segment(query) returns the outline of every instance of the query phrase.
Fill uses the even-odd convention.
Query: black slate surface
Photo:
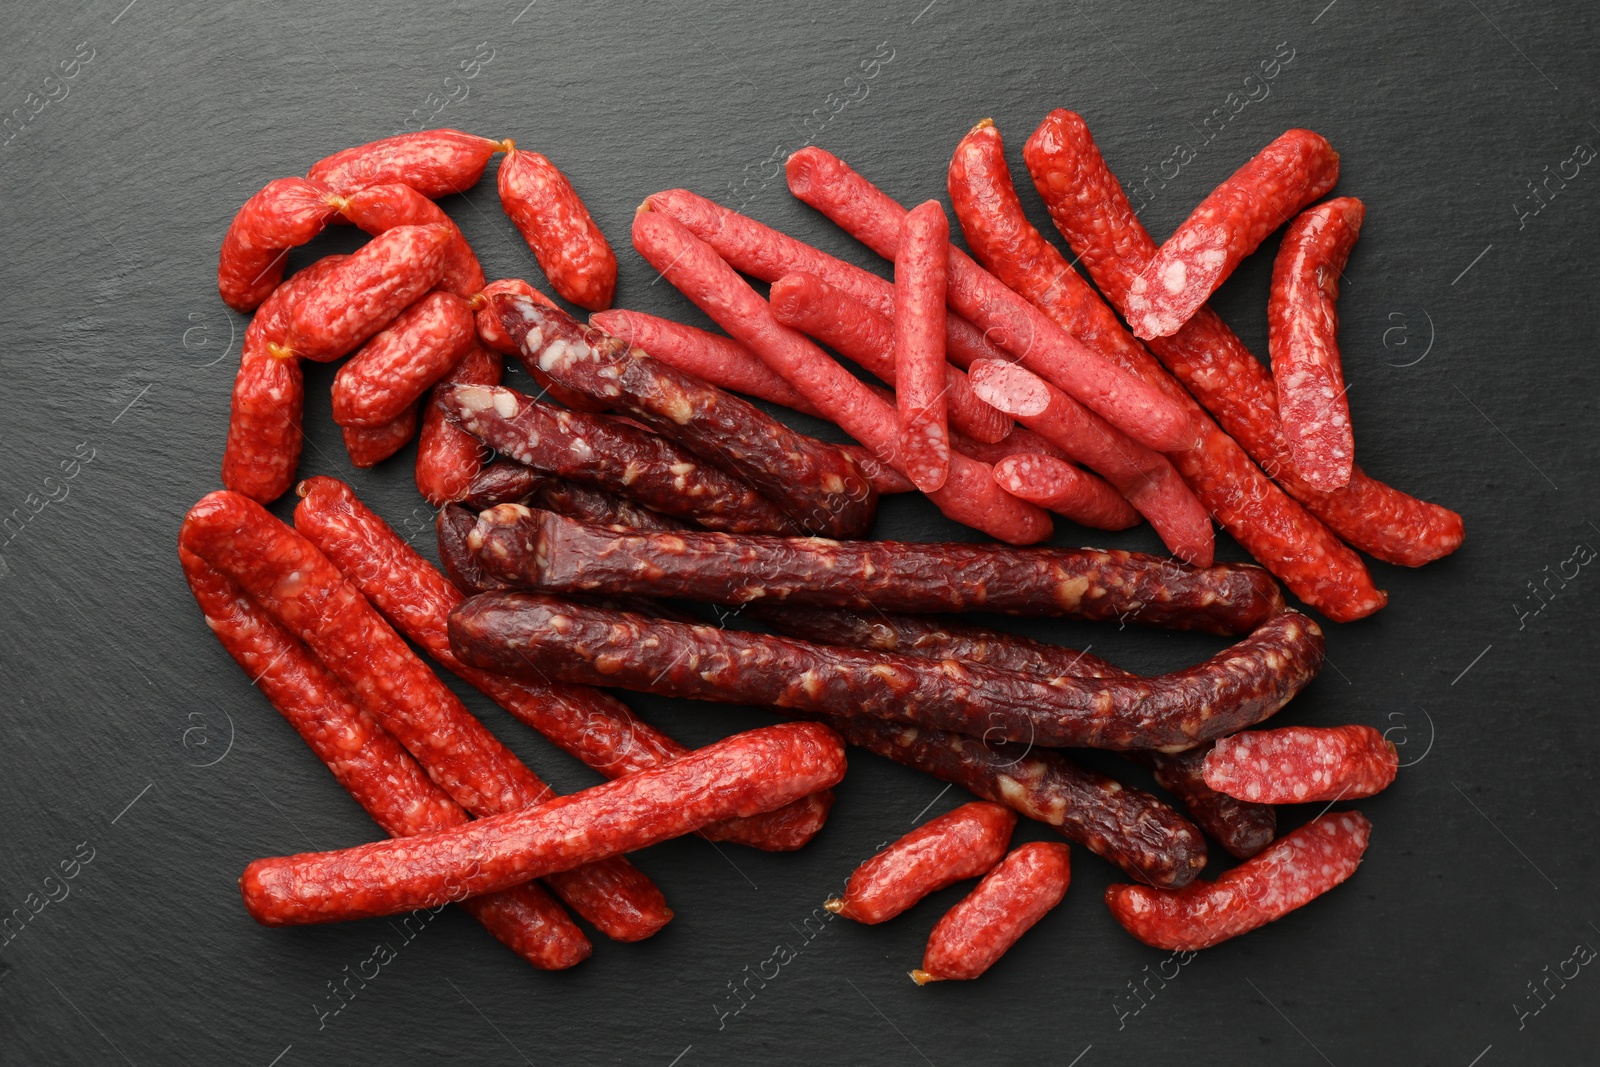
[[[1583,963],[1600,943],[1592,718],[1597,477],[1594,271],[1600,175],[1586,165],[1540,208],[1529,187],[1599,142],[1593,8],[1486,0],[1385,6],[1356,3],[985,5],[947,0],[871,5],[482,3],[327,7],[296,0],[180,6],[167,0],[97,0],[70,11],[9,5],[1,51],[7,109],[0,298],[0,516],[3,860],[0,865],[0,1061],[10,1064],[805,1063],[1579,1064],[1595,1062],[1600,977]],[[842,155],[903,201],[942,196],[949,151],[978,118],[995,118],[1019,176],[1021,143],[1052,106],[1081,110],[1126,184],[1154,174],[1146,220],[1163,237],[1208,190],[1281,130],[1303,124],[1328,135],[1344,156],[1341,189],[1370,208],[1342,301],[1344,353],[1361,463],[1376,475],[1465,514],[1469,541],[1455,557],[1417,572],[1373,565],[1393,604],[1374,619],[1329,629],[1330,667],[1279,721],[1391,727],[1408,766],[1393,789],[1359,805],[1375,824],[1372,848],[1355,879],[1305,912],[1180,965],[1126,937],[1099,900],[1115,872],[1079,848],[1068,899],[981,981],[917,988],[904,977],[955,888],[880,929],[817,921],[817,905],[878,845],[965,798],[931,779],[858,753],[827,829],[801,854],[777,856],[683,840],[639,855],[678,913],[651,942],[597,945],[593,960],[566,974],[535,973],[455,912],[406,942],[388,922],[269,932],[247,920],[234,881],[249,858],[368,841],[376,831],[210,638],[181,582],[173,542],[182,511],[215,486],[243,318],[223,307],[213,286],[217,244],[236,206],[265,181],[429,115],[430,123],[519,138],[565,168],[620,253],[619,305],[703,321],[634,255],[625,236],[633,207],[650,191],[685,184],[877,270],[884,266],[789,196],[768,161],[812,140]],[[429,512],[411,485],[410,452],[373,472],[352,472],[328,416],[329,368],[310,369],[305,471],[348,477],[378,511],[430,553]],[[1043,622],[1019,627],[1151,672],[1209,655],[1216,641],[1156,632]],[[492,180],[446,204],[495,276],[541,276],[498,207]],[[771,721],[758,711],[635,699],[646,716],[692,744]],[[459,684],[467,702],[543,775],[571,790],[597,778]],[[1216,302],[1259,354],[1273,241],[1239,271]],[[885,506],[881,534],[922,539],[967,536],[919,501]],[[381,942],[395,954],[342,1008],[328,985],[363,967]],[[1111,535],[1062,528],[1058,541],[1154,548],[1148,530]],[[1182,142],[1196,157],[1162,185],[1161,165]],[[297,265],[355,239],[341,230],[294,257]],[[1028,213],[1053,236],[1036,196],[1023,188]],[[1247,77],[1291,54],[1269,82]],[[779,945],[796,953],[771,978]]]

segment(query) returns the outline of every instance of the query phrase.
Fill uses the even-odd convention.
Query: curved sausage
[[[965,804],[912,830],[857,867],[848,880],[844,896],[824,902],[828,911],[865,924],[878,924],[899,915],[930,894],[962,880],[987,873],[1004,856],[1017,819],[1016,813],[998,804],[981,801]]]
[[[701,700],[773,706],[840,717],[863,716],[988,738],[1059,747],[1187,749],[1270,718],[1316,675],[1322,663],[1323,637],[1311,619],[1289,611],[1272,618],[1247,638],[1201,664],[1154,678],[1039,678],[946,660],[938,662],[665,620],[589,606],[537,594],[493,592],[471,598],[451,613],[450,643],[457,656],[475,666],[520,677],[540,676]]]

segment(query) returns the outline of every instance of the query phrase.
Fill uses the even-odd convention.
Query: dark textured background
[[[963,0],[847,5],[484,3],[328,8],[298,0],[179,7],[167,0],[95,0],[70,13],[10,6],[0,49],[6,109],[43,90],[54,97],[2,151],[0,513],[14,515],[0,550],[2,909],[23,908],[75,849],[94,858],[0,949],[0,1059],[9,1064],[624,1063],[881,1062],[1484,1064],[1594,1063],[1600,976],[1587,967],[1535,1001],[1526,987],[1600,947],[1591,682],[1600,572],[1576,565],[1596,547],[1594,250],[1600,177],[1590,165],[1535,216],[1527,185],[1599,138],[1593,7],[1470,0],[1387,6],[1358,3],[980,5]],[[172,549],[181,514],[216,482],[243,320],[215,295],[216,250],[229,217],[252,191],[337,149],[398,131],[433,93],[453,93],[474,53],[488,60],[430,123],[519,138],[565,168],[620,253],[619,305],[702,320],[627,247],[630,212],[650,191],[685,184],[877,270],[883,267],[763,176],[761,162],[814,139],[907,202],[944,194],[944,168],[957,138],[984,115],[998,121],[1018,175],[1022,141],[1052,106],[1081,110],[1125,183],[1187,141],[1199,152],[1144,213],[1160,238],[1213,186],[1281,130],[1303,124],[1328,135],[1344,157],[1340,191],[1368,202],[1368,224],[1348,270],[1342,338],[1361,463],[1379,477],[1463,511],[1470,536],[1456,557],[1417,572],[1373,566],[1393,605],[1374,619],[1329,630],[1330,667],[1280,721],[1390,727],[1409,767],[1387,794],[1361,804],[1376,830],[1358,876],[1304,913],[1191,960],[1139,1010],[1129,988],[1165,959],[1122,933],[1100,902],[1114,871],[1080,849],[1068,899],[980,981],[917,989],[904,977],[956,887],[882,928],[833,923],[807,937],[804,919],[879,844],[964,798],[933,779],[857,754],[830,823],[811,848],[781,857],[687,839],[640,854],[679,917],[647,944],[597,944],[594,959],[566,974],[535,973],[456,912],[443,913],[336,1016],[326,986],[398,936],[386,921],[269,932],[246,919],[234,881],[249,858],[369,841],[376,831],[210,638],[183,586]],[[374,472],[352,473],[328,416],[329,368],[310,368],[305,471],[336,474],[431,554],[428,510],[411,486],[410,451]],[[1146,671],[1192,662],[1220,646],[1207,639],[1064,623],[1025,627]],[[497,205],[492,179],[447,204],[493,276],[542,277]],[[693,744],[769,721],[757,711],[635,700],[647,716]],[[1218,306],[1259,354],[1273,240],[1219,294]],[[597,779],[472,692],[463,695],[498,733],[561,788]],[[925,504],[900,498],[884,507],[883,534],[927,539],[961,535]],[[1199,127],[1269,57],[1295,58],[1208,142]],[[782,944],[802,951],[736,1016],[728,987]],[[878,55],[866,97],[830,118],[830,97]],[[1147,529],[1113,537],[1063,528],[1059,541],[1155,547]],[[64,85],[43,80],[76,52],[88,57]],[[353,242],[347,230],[322,239],[294,263]],[[1054,237],[1031,188],[1027,210]]]

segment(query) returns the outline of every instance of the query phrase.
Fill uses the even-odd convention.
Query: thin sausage
[[[949,473],[948,407],[945,386],[944,311],[949,238],[948,222],[938,201],[927,201],[908,212],[895,259],[896,297],[893,350],[897,407],[900,418],[899,448],[909,478],[925,493],[941,489]]]
[[[1246,633],[1283,608],[1282,592],[1268,574],[1251,564],[1221,563],[1204,570],[1145,554],[1091,549],[1013,548],[994,544],[834,541],[817,538],[752,537],[703,531],[660,533],[617,531],[514,505],[503,505],[483,513],[474,543],[485,566],[499,578],[549,592],[595,592],[683,598],[722,603],[761,601],[916,612],[973,611],[1110,619],[1224,634]]]
[[[1195,447],[1167,454],[1198,498],[1249,553],[1287,584],[1298,597],[1338,621],[1348,621],[1378,610],[1386,602],[1355,552],[1271,481],[1122,324],[1100,296],[1027,219],[1007,167],[999,133],[991,123],[980,123],[960,144],[951,162],[949,177],[952,202],[970,248],[990,270],[1075,336],[1155,387],[1188,411],[1200,437]],[[1115,184],[1101,164],[1096,177]],[[1095,196],[1106,190],[1089,179]]]
[[[1197,881],[1180,890],[1161,890],[1139,885],[1111,885],[1104,897],[1115,919],[1135,937],[1149,946],[1170,951],[1195,951],[1212,946],[1275,921],[1340,884],[1354,874],[1369,843],[1371,824],[1359,812],[1326,813],[1274,842],[1272,846],[1223,874],[1216,882]]]
[[[1118,530],[1137,525],[1142,518],[1122,495],[1098,477],[1067,462],[1045,455],[1025,454],[1007,456],[995,465],[994,476],[997,483],[1010,494],[1067,517],[1081,525],[1097,529]]]
[[[255,861],[245,871],[240,884],[247,909],[258,922],[271,926],[329,922],[390,914],[501,889],[540,875],[569,870],[677,837],[720,819],[756,815],[836,784],[845,772],[844,746],[835,733],[816,723],[787,723],[750,731],[704,747],[674,762],[529,809],[474,821],[460,828],[409,839],[398,845],[380,842],[346,850]]]
[[[657,359],[721,387],[817,417],[821,414],[780,376],[742,345],[728,337],[634,310],[613,309],[591,315],[588,323],[644,350]]]
[[[919,986],[931,981],[977,978],[996,962],[1019,938],[1062,900],[1070,882],[1070,860],[1068,847],[1059,843],[1033,842],[1021,846],[990,872],[968,896],[947,912],[931,932],[921,968],[911,971],[910,976]]]
[[[1341,197],[1309,209],[1290,224],[1275,260],[1268,306],[1268,342],[1283,434],[1301,478],[1318,491],[1332,491],[1349,484],[1355,449],[1337,337],[1337,301],[1342,273],[1364,218],[1364,204],[1355,198]]]
[[[881,315],[869,306],[811,274],[786,275],[773,283],[769,296],[773,314],[779,323],[797,329],[852,360],[890,386],[897,385],[894,320]],[[977,397],[963,372],[947,365],[942,367],[950,425],[972,437],[990,443],[1004,440],[1013,427],[1010,419]]]
[[[1188,413],[1157,390],[1087,348],[952,245],[949,252],[948,295],[950,305],[1024,363],[1137,440],[1158,449],[1181,449],[1193,444],[1194,432]],[[792,154],[785,166],[791,191],[887,259],[895,257],[906,210],[836,157],[813,145]]]
[[[824,902],[828,911],[864,924],[879,924],[899,915],[930,894],[965,879],[983,875],[1004,857],[1017,817],[1014,812],[998,804],[980,801],[965,804],[912,830],[858,866],[848,880],[844,896]]]
[[[1201,308],[1246,256],[1288,219],[1331,189],[1337,182],[1340,159],[1327,140],[1310,130],[1293,129],[1277,138],[1208,195],[1131,281],[1126,296],[1126,316],[1134,336],[1145,339],[1172,335]]]
[[[1206,567],[1213,561],[1214,542],[1209,515],[1165,456],[1133,440],[1026,368],[1010,363],[986,361],[972,366],[973,389],[979,396],[1064,450],[1069,456],[1105,477],[1152,525],[1173,554],[1195,566]]]
[[[466,663],[519,677],[540,677],[718,702],[768,705],[831,716],[866,716],[981,737],[1060,747],[1183,750],[1259,723],[1274,714],[1314,677],[1322,664],[1323,638],[1311,619],[1289,611],[1274,617],[1245,639],[1201,664],[1154,678],[1040,678],[947,660],[938,662],[659,619],[528,593],[493,592],[471,597],[452,613],[449,625],[452,650]]]
[[[707,245],[675,220],[657,211],[643,209],[634,217],[633,243],[645,258],[715,321],[780,374],[826,416],[885,461],[903,471],[904,465],[896,454],[897,420],[891,407],[802,335],[776,322],[768,305]],[[1043,511],[1009,497],[994,484],[987,465],[953,457],[948,483],[929,498],[950,517],[1010,543],[1029,544],[1050,536],[1049,518]]]

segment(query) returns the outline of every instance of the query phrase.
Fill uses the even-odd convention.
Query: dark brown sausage
[[[1244,859],[1254,856],[1272,842],[1276,834],[1276,816],[1274,806],[1237,799],[1215,790],[1205,782],[1203,768],[1205,757],[1214,745],[1208,744],[1179,753],[1142,752],[1130,753],[1129,757],[1150,768],[1158,784],[1178,798],[1198,824],[1234,857]]]
[[[888,614],[867,615],[841,610],[811,609],[786,606],[747,612],[785,635],[805,640],[936,659],[948,658],[1005,670],[1025,672],[1041,676],[1132,677],[1130,673],[1090,654],[982,627],[952,623],[923,616]],[[1249,858],[1275,838],[1275,811],[1270,805],[1245,802],[1212,789],[1204,780],[1203,761],[1210,744],[1181,753],[1127,752],[1125,756],[1150,768],[1161,786],[1177,797],[1201,828],[1236,858]]]
[[[942,731],[844,716],[826,719],[849,743],[957,785],[982,798],[1004,804],[1023,815],[1054,827],[1067,839],[1079,843],[1142,882],[1173,889],[1190,883],[1206,865],[1206,846],[1198,829],[1157,797],[1076,764],[1060,753],[1015,743],[985,741]]]
[[[451,419],[492,448],[534,468],[624,495],[656,510],[692,519],[708,528],[743,533],[799,533],[799,526],[751,487],[660,436],[608,417],[553,407],[501,386],[459,385],[440,392],[436,400]]]
[[[765,599],[807,605],[917,612],[970,611],[1108,619],[1229,635],[1248,632],[1284,608],[1281,591],[1270,575],[1255,565],[1221,563],[1201,570],[1167,559],[1129,552],[1086,549],[1015,548],[996,544],[831,541],[815,538],[748,537],[709,532],[625,533],[510,504],[486,511],[480,518],[482,564],[499,578],[542,591],[624,593],[736,604]]]
[[[929,616],[802,607],[793,605],[763,606],[757,601],[744,612],[787,636],[815,643],[844,646],[936,659],[952,659],[1002,670],[1019,671],[1046,676],[1109,677],[1129,676],[1128,672],[1087,652],[1041,642],[1013,634]]]
[[[870,716],[976,736],[1056,747],[1187,749],[1268,719],[1314,677],[1322,662],[1323,634],[1309,618],[1289,611],[1273,618],[1247,638],[1202,664],[1163,676],[1131,679],[1042,678],[943,660],[938,662],[681,623],[592,607],[537,594],[496,592],[479,595],[459,606],[450,617],[450,640],[458,657],[483,669],[712,701],[766,705],[836,716]]]
[[[582,325],[562,311],[510,293],[492,298],[502,326],[518,346],[517,357],[530,369],[630,415],[729,474],[750,483],[807,531],[831,537],[860,537],[870,528],[876,515],[877,493],[855,462],[834,446],[799,433],[746,401],[629,346],[597,328]]]
[[[469,509],[482,510],[504,503],[519,503],[601,525],[619,525],[649,531],[686,529],[686,524],[611,493],[536,471],[512,460],[500,460],[485,469],[475,481],[464,503]]]

